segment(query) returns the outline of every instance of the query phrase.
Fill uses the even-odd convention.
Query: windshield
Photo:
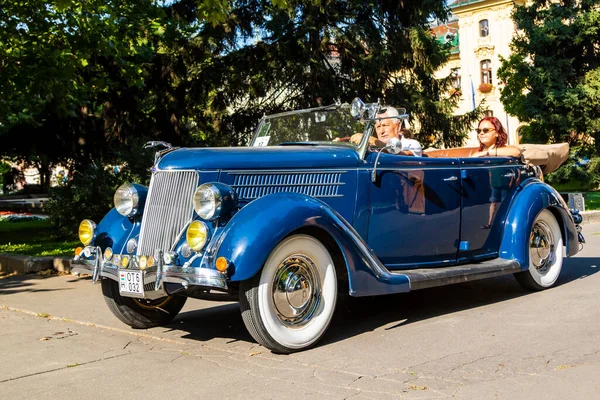
[[[358,133],[364,133],[367,122],[354,119],[346,108],[333,107],[285,113],[264,117],[258,127],[250,146],[256,147],[303,143],[310,144],[327,144],[336,143],[356,146],[348,141],[352,135]]]

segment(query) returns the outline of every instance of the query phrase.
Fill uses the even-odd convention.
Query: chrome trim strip
[[[469,170],[476,169],[480,169],[484,168],[487,169],[508,168],[514,168],[520,164],[512,164],[492,165],[483,165],[479,164],[481,165],[474,165],[470,166],[462,165],[461,164],[460,169]]]
[[[412,166],[408,166],[394,167],[377,167],[377,171],[385,170],[386,171],[392,171],[415,170],[439,170],[458,171],[459,167],[455,164],[454,167],[448,165],[443,167],[431,167],[416,165]],[[370,172],[374,168],[370,167],[368,168],[359,168],[358,171],[366,171]]]
[[[195,169],[160,169],[157,167],[153,167],[153,173],[158,172],[171,173],[188,172],[192,172],[199,173],[200,171]],[[203,172],[218,172],[218,170],[204,170],[206,171],[201,171]]]
[[[350,170],[346,169],[296,169],[292,170],[286,169],[288,170],[223,170],[222,172],[226,174],[235,175],[244,175],[267,174],[303,174],[308,173],[312,174],[323,173],[346,173]]]
[[[335,182],[333,183],[296,183],[298,184],[291,183],[283,184],[285,183],[279,184],[258,184],[260,185],[254,184],[232,184],[231,187],[237,188],[258,187],[256,186],[265,187],[282,187],[295,186],[293,187],[302,186],[300,187],[309,186],[311,187],[316,186],[340,186],[346,184],[343,182]]]

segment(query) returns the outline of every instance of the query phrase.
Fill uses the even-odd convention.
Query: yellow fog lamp
[[[108,261],[110,261],[113,255],[113,252],[111,248],[109,247],[107,247],[104,252],[104,259]]]
[[[141,256],[138,261],[138,265],[140,270],[145,270],[147,266],[147,257],[145,256]]]
[[[130,259],[130,257],[126,255],[123,255],[121,258],[121,267],[126,268],[128,267]]]
[[[156,265],[155,258],[152,256],[148,256],[147,261],[147,267],[150,268]]]
[[[90,245],[95,237],[96,224],[92,220],[86,219],[80,223],[78,231],[80,241],[86,246]]]
[[[202,250],[207,242],[208,234],[208,229],[207,225],[203,221],[196,220],[191,222],[186,232],[186,239],[187,243],[191,249],[197,252]]]

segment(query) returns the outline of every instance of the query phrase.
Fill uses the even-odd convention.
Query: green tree
[[[216,77],[209,108],[219,122],[219,130],[238,133],[228,138],[232,143],[239,144],[247,140],[250,129],[262,114],[341,101],[349,101],[357,95],[368,101],[380,100],[385,104],[405,107],[418,122],[420,129],[416,136],[428,144],[460,145],[467,130],[475,119],[479,110],[465,116],[453,117],[452,113],[458,102],[457,96],[448,97],[449,79],[435,79],[432,74],[447,61],[450,47],[436,41],[429,28],[430,17],[434,16],[443,21],[448,16],[443,1],[415,1],[409,2],[316,0],[288,1],[285,9],[274,7],[267,1],[244,0],[234,2],[228,18],[218,27],[206,26],[198,36],[222,46],[219,57],[215,58],[199,73]]]
[[[85,165],[102,151],[107,143],[123,142],[129,133],[128,128],[148,112],[143,106],[145,83],[156,47],[157,38],[165,34],[164,13],[149,0],[134,3],[94,0],[85,2],[28,0],[16,2],[5,2],[0,9],[0,58],[1,62],[0,97],[0,135],[3,144],[0,151],[39,169],[42,187],[48,188],[50,168],[57,163],[70,161]]]
[[[570,141],[572,145],[581,146],[583,153],[588,152],[596,156],[600,154],[600,0],[565,0],[557,1],[533,0],[529,5],[517,7],[512,15],[520,31],[511,44],[512,53],[508,59],[504,60],[498,74],[506,84],[501,94],[501,99],[507,111],[527,124],[522,130],[525,140],[540,143]]]

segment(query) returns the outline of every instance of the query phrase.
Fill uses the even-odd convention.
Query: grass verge
[[[22,221],[18,222],[4,221],[0,223],[0,253],[11,253],[35,256],[73,256],[75,248],[79,245],[79,241],[59,239],[55,237],[53,229],[48,221]]]
[[[586,192],[588,193],[584,193],[585,205],[587,211],[594,210],[599,210],[600,208],[600,192]]]

